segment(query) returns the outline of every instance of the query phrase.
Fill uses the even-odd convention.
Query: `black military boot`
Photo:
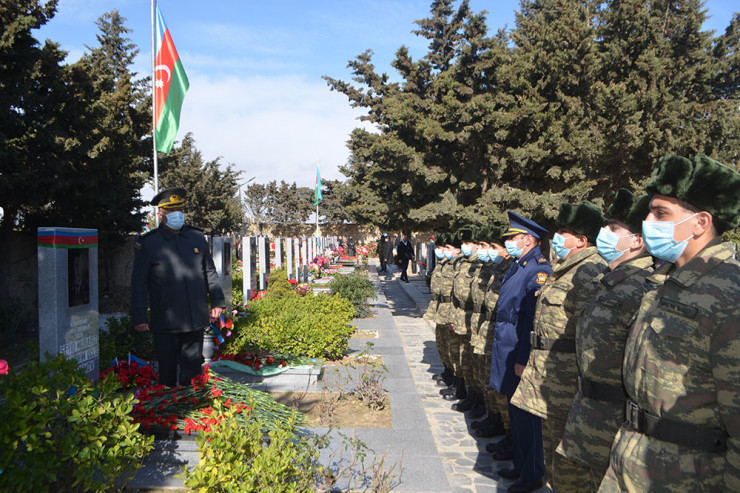
[[[511,436],[511,433],[508,429],[503,439],[495,443],[490,443],[486,446],[486,450],[496,456],[500,457],[504,457],[509,456],[506,454],[511,454],[513,457],[513,444]]]
[[[455,394],[457,391],[457,378],[453,378],[453,382],[448,386],[440,390],[439,393],[443,396],[450,393]]]
[[[432,376],[432,380],[437,381],[435,380],[443,379],[452,371],[448,368],[450,367],[445,366],[442,372],[433,374]]]
[[[487,423],[477,428],[476,432],[476,436],[482,438],[489,438],[504,434],[505,430],[501,416],[499,413],[494,414],[490,413],[488,415]]]
[[[443,394],[443,398],[449,401],[453,400],[466,399],[467,395],[464,379],[456,377],[453,385],[455,388],[455,393],[447,393]]]
[[[452,410],[460,412],[467,412],[473,408],[477,399],[478,393],[472,389],[469,389],[467,393],[467,397],[459,402],[452,404],[451,409]]]
[[[484,400],[482,393],[478,393],[477,398],[473,407],[468,414],[469,419],[478,419],[483,417],[487,412],[486,406]]]

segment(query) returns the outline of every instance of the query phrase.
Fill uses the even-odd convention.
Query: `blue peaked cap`
[[[510,224],[509,229],[501,237],[513,236],[519,234],[527,234],[539,239],[546,235],[549,235],[549,231],[532,220],[524,217],[512,211],[507,211]]]

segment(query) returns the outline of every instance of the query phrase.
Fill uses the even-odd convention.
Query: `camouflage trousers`
[[[479,391],[483,396],[486,409],[491,416],[500,414],[506,429],[509,430],[509,421],[506,397],[501,395],[492,388],[489,383],[491,360],[491,353],[485,354],[474,354],[475,370],[475,390]]]
[[[461,344],[461,336],[445,327],[447,331],[446,335],[447,345],[447,352],[453,372],[454,376],[459,378],[463,377],[460,354]]]
[[[449,331],[446,325],[442,324],[436,324],[435,329],[435,338],[436,346],[440,359],[445,367],[452,368],[452,364],[448,350],[448,335]]]
[[[473,348],[470,343],[470,332],[467,333],[463,335],[457,334],[459,338],[460,343],[459,356],[460,366],[462,374],[460,375],[464,378],[467,387],[468,384],[474,385],[475,377],[475,366]]]
[[[557,453],[556,450],[565,432],[566,421],[552,417],[542,420],[542,436],[544,452],[545,467],[553,493],[569,493],[588,492],[590,488],[590,469],[586,466]]]

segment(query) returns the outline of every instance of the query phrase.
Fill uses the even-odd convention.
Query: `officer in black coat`
[[[408,235],[403,234],[402,238],[397,247],[397,255],[401,262],[401,281],[408,283],[407,269],[410,260],[414,260],[414,251],[412,243],[408,239]]]
[[[202,350],[204,329],[209,326],[209,321],[219,318],[226,304],[220,281],[206,240],[201,230],[184,224],[184,204],[185,190],[181,188],[168,188],[159,192],[152,200],[152,205],[158,206],[159,227],[141,236],[136,242],[131,285],[131,316],[134,329],[140,332],[152,330],[156,356],[159,363],[159,375],[161,383],[168,386],[178,385],[177,368],[179,363],[179,385],[189,385],[192,378],[200,373],[203,359]],[[148,304],[150,308],[151,320],[147,314]]]

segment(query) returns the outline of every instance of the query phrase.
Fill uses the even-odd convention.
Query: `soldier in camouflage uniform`
[[[486,421],[470,423],[476,430],[476,436],[488,438],[505,433],[510,436],[506,397],[499,394],[489,384],[494,327],[492,319],[499,293],[504,277],[513,259],[501,244],[501,228],[493,226],[486,229],[480,236],[484,239],[479,242],[478,256],[485,264],[474,284],[479,288],[473,291],[474,314],[471,324],[472,332],[471,341],[476,369],[476,382],[482,393],[485,409],[488,414]],[[471,411],[470,418],[475,418]]]
[[[461,374],[461,369],[459,365],[459,340],[449,326],[453,321],[452,317],[454,313],[452,303],[452,298],[454,283],[454,279],[463,256],[460,252],[460,241],[457,234],[448,234],[444,257],[448,260],[441,271],[440,296],[438,305],[434,320],[436,324],[444,326],[445,334],[443,338],[445,342],[444,352],[452,370],[453,376],[452,384],[440,391],[441,395],[451,394],[456,395],[458,391],[458,385]]]
[[[450,261],[444,256],[446,235],[440,233],[436,239],[434,254],[437,260],[435,267],[431,275],[430,284],[431,299],[424,317],[424,319],[434,322],[436,314],[442,294],[442,271],[445,264]],[[446,325],[436,323],[435,326],[435,340],[438,353],[445,369],[442,373],[433,375],[433,380],[437,381],[440,386],[446,386],[452,384],[452,366],[447,353],[447,345],[446,334],[448,331]]]
[[[453,394],[444,394],[446,400],[464,399],[463,401],[453,404],[452,409],[463,411],[471,408],[475,397],[474,389],[472,399],[468,400],[468,389],[465,382],[473,382],[473,374],[472,349],[470,345],[470,324],[473,313],[473,305],[471,295],[471,283],[484,264],[477,259],[477,228],[469,224],[458,231],[461,243],[461,253],[463,257],[456,272],[453,284],[453,299],[452,322],[449,326],[454,333],[450,338],[457,339],[459,353],[457,355],[460,372],[457,376],[457,392]],[[455,354],[451,353],[454,359]]]
[[[582,465],[591,482],[579,489],[596,492],[609,464],[609,451],[615,435],[624,420],[624,393],[622,381],[622,363],[625,343],[629,332],[629,323],[648,287],[646,278],[654,272],[652,257],[645,250],[641,233],[642,220],[647,216],[649,199],[647,195],[637,198],[627,190],[620,188],[613,203],[607,210],[608,225],[600,231],[596,243],[599,253],[609,264],[609,270],[595,277],[591,282],[594,288],[587,288],[592,294],[586,308],[576,323],[576,357],[579,371],[578,388],[568,416],[564,434],[557,452]],[[555,477],[562,475],[555,462]]]
[[[628,397],[626,420],[617,434],[611,450],[610,465],[598,491],[666,491],[671,492],[740,491],[740,265],[734,244],[722,242],[721,233],[737,227],[740,222],[740,173],[703,155],[690,159],[669,155],[661,159],[647,186],[648,193],[652,195],[649,214],[642,227],[643,238],[648,251],[656,257],[671,264],[664,280],[649,278],[656,286],[643,297],[625,347],[623,378]]]
[[[591,280],[606,270],[607,264],[593,245],[601,228],[606,222],[600,209],[590,202],[584,201],[574,207],[566,203],[561,204],[557,222],[559,229],[552,239],[553,250],[559,259],[546,283],[539,292],[530,342],[532,346],[529,359],[511,403],[519,408],[542,418],[542,434],[546,469],[553,491],[571,492],[580,491],[588,485],[588,476],[578,464],[556,453],[556,449],[561,440],[568,415],[577,387],[577,369],[575,355],[575,328],[578,317],[589,299]],[[556,476],[554,462],[560,462]]]

